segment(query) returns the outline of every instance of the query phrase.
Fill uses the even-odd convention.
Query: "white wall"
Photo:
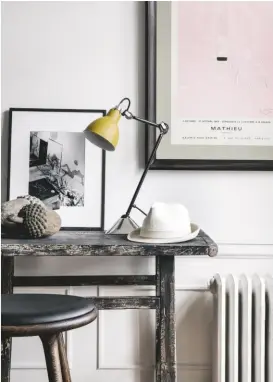
[[[132,112],[144,116],[145,95],[144,90],[144,2],[110,2],[98,1],[94,2],[2,2],[2,200],[6,198],[8,122],[7,110],[11,107],[56,108],[81,108],[108,109],[123,97],[128,96],[132,101]],[[203,382],[210,380],[210,331],[211,305],[210,296],[206,290],[208,280],[214,273],[229,269],[236,272],[273,270],[273,172],[258,172],[150,171],[139,196],[138,205],[147,210],[154,200],[183,202],[188,208],[193,219],[221,246],[218,259],[181,259],[177,260],[178,347],[179,377],[185,381]],[[127,312],[103,312],[104,322],[102,348],[106,352],[93,380],[116,379],[148,381],[151,372],[137,366],[143,343],[148,328],[143,323],[143,314]],[[107,154],[106,199],[106,229],[110,226],[125,210],[139,178],[144,162],[144,127],[132,121],[122,120],[120,142],[116,152]],[[17,262],[17,273],[59,274],[66,269],[68,273],[105,272],[110,269],[116,274],[146,271],[147,265],[151,272],[152,262],[147,260],[82,259],[76,263],[73,259],[42,259]],[[45,380],[42,355],[34,365],[30,358],[23,357],[19,351],[14,356],[16,369],[13,373],[14,379],[19,381],[23,372],[26,380]],[[121,318],[127,338],[134,338],[136,322],[141,322],[140,349],[128,348],[124,339],[116,352],[109,350],[113,346],[115,327]],[[73,336],[73,372],[79,382],[87,379],[86,364],[75,355],[79,350],[81,334]],[[109,293],[106,288],[75,288],[71,293],[86,294]],[[89,332],[90,340],[95,340],[95,329]],[[186,333],[198,333],[194,340]],[[94,357],[96,349],[86,347]],[[121,289],[114,288],[110,293],[118,293]],[[141,216],[136,213],[135,218],[140,221]],[[93,372],[97,371],[95,362]],[[206,317],[202,321],[197,317]]]

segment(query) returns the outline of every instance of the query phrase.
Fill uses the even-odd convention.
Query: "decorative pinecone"
[[[45,206],[45,205],[39,198],[29,195],[26,195],[22,196],[18,196],[17,199],[24,199],[28,200],[30,204],[39,204],[43,206]]]
[[[23,219],[23,224],[26,231],[29,237],[34,238],[39,238],[43,236],[46,230],[47,226],[47,217],[46,208],[44,207],[40,204],[28,204],[21,209],[18,216],[21,216]]]

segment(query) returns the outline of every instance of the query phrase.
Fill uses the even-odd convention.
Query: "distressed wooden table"
[[[176,353],[175,346],[176,342],[175,327],[175,281],[174,276],[175,256],[198,256],[202,255],[217,256],[217,246],[202,230],[196,239],[187,242],[175,244],[148,244],[134,243],[126,240],[126,236],[120,235],[106,235],[102,232],[89,232],[62,231],[49,238],[29,240],[3,238],[1,246],[2,256],[2,293],[13,293],[13,287],[55,286],[126,285],[154,285],[156,289],[156,296],[130,297],[104,297],[92,298],[98,309],[156,309],[156,382],[176,382]],[[14,260],[16,256],[22,257],[27,256],[134,256],[148,256],[156,258],[156,267],[154,275],[122,276],[113,276],[109,275],[93,276],[86,275],[80,276],[67,275],[38,277],[32,276],[14,276]],[[10,377],[11,339],[2,343],[2,382],[8,382]]]

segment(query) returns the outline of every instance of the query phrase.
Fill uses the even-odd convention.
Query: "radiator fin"
[[[226,279],[220,275],[216,275],[214,284],[215,290],[214,297],[215,301],[214,306],[214,317],[218,317],[218,322],[215,328],[215,335],[213,339],[214,346],[213,351],[213,358],[216,362],[215,367],[213,370],[213,377],[214,381],[224,381],[225,377],[226,348]]]
[[[267,319],[267,323],[266,327],[267,331],[266,333],[267,343],[267,354],[266,373],[267,381],[269,382],[273,382],[273,278],[271,277],[267,277],[266,280],[266,303]]]
[[[240,284],[239,288],[240,292],[240,303],[241,323],[240,327],[241,331],[241,339],[240,343],[241,347],[241,354],[240,361],[242,378],[241,379],[242,382],[251,382],[251,377],[252,347],[252,279],[244,275],[240,279]]]
[[[228,316],[228,355],[227,359],[228,369],[228,382],[238,382],[238,372],[239,344],[239,331],[238,327],[239,323],[239,303],[238,282],[238,278],[234,277],[233,275],[229,275],[227,279],[227,295],[229,303]]]
[[[253,279],[253,292],[255,305],[254,314],[254,351],[253,358],[256,360],[253,363],[254,369],[255,381],[265,382],[265,283],[264,278],[256,276]]]

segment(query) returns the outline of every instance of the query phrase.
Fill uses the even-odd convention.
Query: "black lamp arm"
[[[160,133],[156,141],[155,145],[149,158],[145,168],[138,184],[131,201],[125,214],[121,217],[126,219],[130,215],[132,208],[135,208],[142,212],[145,215],[144,211],[143,211],[135,205],[135,201],[137,197],[146,176],[148,171],[149,170],[155,156],[157,150],[160,144],[163,137],[169,130],[169,126],[164,122],[159,123],[152,122],[136,116],[132,114],[129,110],[131,103],[130,99],[126,97],[121,100],[116,109],[120,111],[121,115],[125,117],[126,119],[131,120],[133,119],[147,125],[155,127],[159,129]],[[127,107],[123,110],[124,103],[127,103]]]
[[[153,124],[153,126],[160,128],[160,133],[156,141],[155,145],[149,158],[143,173],[138,184],[131,201],[124,217],[128,217],[130,215],[132,208],[136,208],[140,210],[140,209],[135,206],[135,201],[137,197],[143,183],[148,171],[149,170],[155,156],[157,150],[160,144],[163,137],[168,131],[169,128],[167,124],[163,124],[156,125],[158,124]],[[137,117],[133,119],[135,119],[148,124],[152,124],[150,122],[145,120],[139,119]]]
[[[137,197],[145,178],[150,167],[155,156],[157,150],[164,135],[164,133],[160,132],[152,152],[150,156],[146,166],[141,177],[133,196],[125,215],[124,216],[124,217],[128,217],[130,214],[133,207],[134,207],[135,201]]]
[[[167,133],[169,129],[169,126],[164,122],[159,123],[152,122],[136,116],[127,110],[126,110],[121,114],[126,117],[125,118],[129,120],[133,119],[148,125],[158,128],[163,134],[163,135]]]

